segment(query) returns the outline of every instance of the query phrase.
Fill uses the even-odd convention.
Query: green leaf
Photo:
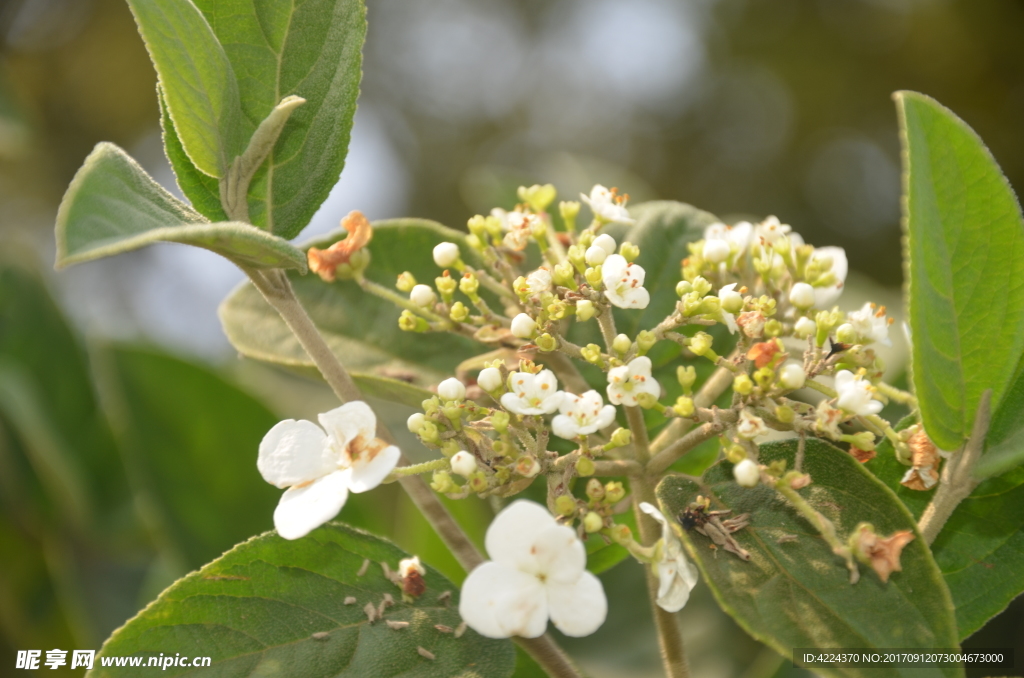
[[[1024,500],[1024,469],[1019,467],[1009,472],[983,481],[970,496],[959,504],[932,545],[932,552],[950,591],[955,607],[960,638],[964,639],[974,633],[1024,591]],[[908,467],[897,462],[890,443],[884,440],[878,447],[877,456],[866,464],[867,468],[894,491],[916,519],[920,516],[934,495],[934,491],[915,491],[899,484]],[[913,417],[907,417],[894,428],[901,430],[914,422]]]
[[[365,292],[353,281],[326,283],[317,277],[290,275],[295,292],[332,349],[350,370],[384,375],[407,371],[416,385],[428,385],[450,375],[462,360],[481,351],[482,346],[470,340],[447,334],[423,334],[402,332],[398,327],[399,309],[391,303]],[[430,252],[437,243],[449,241],[460,245],[464,258],[472,262],[472,251],[465,244],[465,234],[426,220],[398,219],[375,222],[373,239],[368,245],[373,260],[366,272],[368,278],[392,290],[399,273],[410,271],[420,282],[431,283],[441,272],[433,262]],[[251,284],[245,282],[222,303],[220,315],[226,335],[239,352],[250,358],[308,369],[314,366],[290,330]],[[305,246],[326,247],[341,237],[339,231]]]
[[[423,401],[433,397],[434,393],[426,389],[404,380],[390,378],[377,375],[360,373],[356,372],[351,375],[356,384],[364,395],[402,404],[419,409]]]
[[[213,664],[201,672],[212,677],[249,675],[303,677],[340,676],[379,678],[401,676],[485,678],[509,676],[514,670],[515,652],[512,641],[485,639],[469,629],[460,639],[436,629],[434,625],[459,626],[458,589],[431,567],[424,576],[427,592],[412,603],[403,602],[400,590],[383,575],[381,563],[387,563],[393,572],[405,554],[391,543],[338,523],[330,523],[301,539],[289,542],[271,533],[251,539],[164,591],[158,599],[113,635],[100,650],[91,678],[119,675],[117,668],[101,668],[101,658],[126,655],[157,656],[210,656]],[[384,620],[409,622],[410,626],[396,631],[380,620],[370,625],[363,607],[368,604],[379,606],[388,593],[397,603],[384,611]],[[171,667],[167,672],[156,668],[137,670],[133,675],[181,676],[190,670]],[[439,603],[436,597],[445,590],[453,593],[450,604]],[[372,561],[364,576],[357,576],[365,560]],[[417,647],[433,653],[434,661],[420,655]],[[343,603],[349,595],[357,600],[353,605]]]
[[[932,99],[912,91],[895,94],[900,121],[904,163],[904,220],[908,236],[909,319],[913,340],[912,354],[913,382],[925,428],[940,449],[956,450],[969,434],[983,390],[993,388],[993,409],[998,408],[1024,350],[1024,221],[1016,196],[984,143],[963,121]]]
[[[732,535],[752,556],[747,562],[728,552],[710,550],[711,540],[696,532],[683,532],[684,542],[720,605],[750,634],[787,657],[795,647],[842,648],[956,648],[958,643],[951,599],[936,565],[920,535],[902,550],[902,569],[883,584],[871,569],[861,566],[861,580],[853,586],[843,562],[811,526],[774,489],[764,486],[744,489],[733,480],[730,463],[720,462],[706,472],[700,485],[679,476],[669,476],[658,486],[657,495],[666,514],[676,517],[699,494],[712,498],[712,509],[731,509],[733,514],[750,513],[751,525]],[[807,439],[804,469],[814,480],[800,495],[834,524],[841,539],[863,521],[871,522],[881,536],[916,527],[910,515],[891,492],[848,455],[824,441]],[[816,673],[832,676],[915,676],[919,670],[887,667],[867,669],[815,669]],[[796,440],[759,446],[762,464],[784,459],[791,468],[797,447]],[[940,668],[941,675],[963,676],[961,666]],[[785,535],[796,535],[796,541],[777,541]]]
[[[286,241],[248,224],[231,222],[211,223],[158,185],[131,157],[115,145],[104,142],[97,145],[71,182],[58,211],[56,230],[57,246],[57,266],[61,267],[133,250],[155,242],[174,242],[202,247],[222,255],[241,266],[256,267],[280,267],[306,270],[306,255]]]
[[[976,477],[985,478],[1005,472],[1024,463],[1024,356],[1017,368],[1015,376],[1000,405],[994,413],[986,439],[986,450],[984,455],[978,462],[974,470]]]
[[[161,115],[161,126],[165,152],[175,175],[178,186],[191,203],[193,208],[213,222],[228,221],[220,197],[219,180],[200,171],[191,163],[178,136],[168,111],[162,88],[158,83],[157,92]]]
[[[283,98],[296,94],[307,101],[293,113],[270,156],[249,186],[249,213],[252,223],[282,237],[293,238],[306,226],[338,180],[347,152],[361,77],[361,53],[366,31],[365,8],[362,0],[307,0],[303,2],[267,2],[260,0],[194,0],[221,44],[236,77],[246,141]],[[163,123],[168,154],[183,191],[199,212],[216,221],[223,218],[219,210],[219,191],[201,178],[187,156],[173,147],[179,136],[190,148],[168,92],[171,116]]]
[[[243,115],[236,78],[226,54],[206,19],[190,0],[127,0],[156,69],[166,100],[169,114],[191,162],[204,173],[213,177],[223,177],[232,160],[242,153],[255,125]]]
[[[121,430],[127,467],[136,492],[144,498],[153,527],[160,533],[159,541],[172,545],[174,554],[187,570],[197,568],[240,541],[272,527],[272,514],[282,492],[262,480],[255,465],[261,437],[280,420],[262,404],[208,369],[160,353],[120,346],[104,352],[100,375],[112,409]]]

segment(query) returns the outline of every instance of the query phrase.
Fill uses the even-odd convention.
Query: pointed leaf
[[[695,531],[683,532],[684,541],[720,605],[749,633],[787,657],[795,647],[842,648],[957,648],[958,644],[952,604],[940,574],[910,515],[893,494],[843,451],[813,437],[806,441],[804,469],[813,479],[811,486],[799,492],[813,507],[834,523],[841,538],[849,534],[862,520],[872,523],[880,536],[911,528],[918,536],[902,550],[902,572],[895,572],[885,584],[871,570],[861,565],[861,581],[851,586],[845,565],[809,523],[770,487],[741,488],[734,480],[729,462],[720,462],[706,472],[700,485],[679,476],[668,476],[658,487],[657,495],[666,514],[676,518],[698,494],[712,497],[712,510],[731,509],[733,514],[750,513],[750,525],[732,535],[752,556],[748,562],[720,549],[713,551],[709,539]],[[865,669],[815,667],[815,672],[831,676],[916,676],[919,669],[884,667]],[[792,468],[797,445],[796,440],[760,445],[761,464],[783,459]],[[961,666],[948,666],[935,670],[940,675],[963,676]],[[778,540],[792,534],[796,540]]]
[[[438,623],[455,629],[460,623],[457,588],[431,567],[424,576],[427,592],[412,602],[403,602],[400,589],[384,577],[381,563],[387,563],[393,572],[405,554],[391,543],[339,523],[330,523],[301,539],[287,542],[271,532],[247,541],[164,591],[158,599],[106,640],[89,678],[117,677],[120,668],[102,668],[102,657],[133,655],[151,657],[183,655],[212,657],[211,665],[200,672],[213,677],[252,675],[285,675],[295,678],[345,677],[358,678],[390,678],[400,676],[501,678],[513,674],[516,655],[512,641],[485,639],[469,629],[458,639],[435,628]],[[363,606],[380,606],[387,593],[397,602],[384,610],[384,620],[410,623],[406,628],[392,629],[382,619],[370,624]],[[172,667],[167,671],[149,669],[155,675],[184,675],[191,669]],[[436,597],[444,591],[452,591],[451,603],[439,603]],[[419,654],[417,647],[433,653],[433,661]],[[358,576],[365,560],[371,561],[365,574]],[[355,598],[356,603],[345,605],[347,597]]]
[[[991,387],[993,408],[998,408],[1024,350],[1024,220],[1016,197],[989,150],[967,125],[933,99],[914,92],[898,92],[895,97],[900,120],[904,165],[904,220],[907,233],[907,255],[909,275],[909,317],[913,340],[912,354],[913,380],[925,429],[940,448],[951,451],[959,447],[970,432],[981,393]]]
[[[207,248],[243,266],[307,269],[305,255],[286,241],[247,224],[231,222],[210,224],[205,218],[171,195],[154,181],[131,157],[115,145],[105,142],[98,144],[75,176],[64,197],[58,212],[56,231],[57,243],[57,266],[61,267],[133,250],[155,242],[174,242]]]
[[[399,309],[391,303],[365,292],[353,281],[326,283],[317,277],[292,275],[292,284],[298,297],[334,351],[350,370],[388,375],[407,371],[415,384],[428,385],[450,375],[467,356],[482,352],[483,346],[472,341],[446,334],[423,334],[403,332],[398,327]],[[373,239],[369,245],[372,260],[366,272],[367,277],[392,290],[399,273],[410,271],[418,280],[429,283],[441,273],[429,255],[436,244],[447,240],[459,244],[464,257],[472,261],[472,252],[465,244],[465,234],[426,220],[399,219],[375,222]],[[312,363],[288,327],[249,283],[244,283],[222,303],[220,314],[225,333],[236,349],[247,357],[302,368],[312,368]],[[306,245],[324,248],[340,238],[337,232]]]
[[[986,439],[986,452],[974,469],[976,477],[985,478],[1000,474],[1024,464],[1024,357],[1022,357],[1011,385],[999,406],[994,413]]]
[[[293,113],[272,152],[251,183],[249,191],[249,213],[252,223],[282,237],[293,238],[306,226],[338,180],[347,152],[361,77],[361,52],[366,32],[365,7],[361,0],[309,0],[299,3],[277,3],[254,0],[194,0],[221,44],[236,76],[246,140],[285,96],[297,95],[307,102]],[[168,155],[183,190],[198,211],[215,220],[221,219],[218,191],[213,201],[208,183],[196,178],[197,168],[172,147],[175,137],[182,137],[186,149],[190,148],[169,95],[171,117],[164,124]]]
[[[157,91],[161,115],[161,124],[165,153],[170,163],[180,189],[189,200],[193,208],[213,222],[229,221],[221,202],[219,190],[219,180],[200,171],[191,163],[177,134],[167,108],[165,96],[158,82]]]
[[[206,19],[190,0],[127,0],[157,71],[170,116],[191,162],[205,174],[222,178],[228,166],[242,151],[255,126],[243,116],[236,79],[229,60]]]

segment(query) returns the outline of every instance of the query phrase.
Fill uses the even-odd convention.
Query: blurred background
[[[362,92],[348,162],[337,186],[302,238],[332,230],[351,208],[375,218],[418,215],[461,229],[470,215],[512,203],[516,185],[553,182],[565,200],[596,182],[617,186],[638,202],[655,197],[689,202],[724,217],[777,215],[813,243],[845,246],[854,270],[850,286],[898,302],[902,273],[899,244],[899,145],[891,92],[906,88],[928,93],[955,111],[985,139],[1013,185],[1024,184],[1024,3],[1013,0],[630,0],[371,0]],[[104,638],[175,578],[270,526],[277,492],[260,481],[252,461],[261,435],[281,416],[308,417],[333,405],[320,384],[237,359],[219,328],[216,305],[243,278],[230,264],[205,251],[165,245],[54,273],[53,223],[61,194],[93,144],[105,139],[123,146],[169,189],[178,192],[161,147],[154,73],[124,0],[0,0],[0,676],[12,671],[15,649],[97,649]],[[659,675],[639,568],[625,563],[603,574],[614,612],[598,635],[568,645],[595,677]],[[682,614],[696,676],[794,676],[789,665],[738,630],[701,585]],[[457,579],[462,576],[393,486],[347,505],[342,518],[396,539]],[[967,642],[974,647],[1016,646],[1024,658],[1024,611],[1019,601]],[[473,528],[479,537],[487,519],[477,518]],[[459,508],[472,522],[473,506]]]

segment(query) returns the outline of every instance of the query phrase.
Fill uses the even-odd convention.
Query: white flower
[[[597,246],[604,250],[607,255],[614,254],[617,248],[616,240],[609,234],[605,233],[597,236],[593,241],[592,246]]]
[[[879,309],[868,301],[859,311],[851,312],[847,314],[848,321],[856,335],[867,342],[876,342],[888,346],[892,345],[888,335],[889,327],[889,321],[885,314],[884,308]]]
[[[512,319],[510,329],[512,334],[516,337],[526,339],[531,338],[536,329],[537,325],[533,318],[525,313],[520,313]]]
[[[453,455],[450,460],[450,466],[452,471],[457,474],[466,478],[476,471],[477,465],[475,457],[469,452],[462,450]]]
[[[704,232],[704,238],[706,243],[710,240],[720,240],[730,245],[730,251],[734,246],[738,256],[745,252],[751,240],[753,227],[749,222],[744,221],[736,224],[735,226],[728,226],[722,223],[717,223],[709,225]]]
[[[705,241],[702,253],[703,258],[708,261],[716,264],[724,262],[729,256],[731,251],[728,242],[722,239],[710,239]]]
[[[834,303],[840,297],[848,270],[848,263],[844,248],[837,247],[824,247],[815,249],[810,258],[808,265],[816,263],[828,272],[823,274],[821,278],[815,281],[809,281],[814,286],[815,298],[814,308],[824,308]],[[825,265],[831,262],[830,268]]]
[[[806,374],[803,368],[800,364],[794,362],[790,362],[783,367],[779,372],[779,382],[785,389],[798,389],[804,386],[806,379]]]
[[[756,238],[763,239],[766,244],[774,246],[779,239],[790,233],[791,227],[787,224],[782,224],[776,216],[769,216],[754,228],[754,235]]]
[[[601,221],[619,223],[627,225],[635,224],[635,219],[630,218],[623,199],[600,184],[593,187],[589,196],[581,193],[581,198],[590,208],[596,217]]]
[[[511,392],[504,394],[501,398],[501,403],[504,408],[516,414],[523,415],[539,415],[553,413],[560,405],[564,394],[557,390],[557,380],[554,374],[546,369],[536,374],[525,372],[517,372],[510,375],[509,382]]]
[[[596,266],[602,264],[608,256],[608,252],[603,248],[597,245],[592,245],[585,251],[585,262],[590,266]]]
[[[437,299],[433,289],[427,285],[423,284],[416,284],[410,292],[410,300],[418,306],[426,308],[433,305]]]
[[[545,268],[540,268],[530,273],[526,278],[526,287],[530,295],[539,295],[552,290],[552,276],[550,271]]]
[[[733,474],[736,481],[739,485],[746,487],[755,487],[760,481],[760,470],[757,464],[753,461],[749,459],[744,459],[733,467]]]
[[[436,265],[442,268],[452,267],[459,258],[460,252],[457,244],[449,242],[443,242],[433,247],[433,258]]]
[[[625,258],[617,254],[612,254],[607,257],[602,266],[602,278],[605,289],[605,295],[610,303],[620,308],[646,308],[650,301],[650,294],[643,286],[646,272],[639,265],[627,262]]]
[[[810,284],[803,282],[796,282],[791,288],[789,296],[789,300],[793,305],[799,309],[804,310],[811,308],[815,303],[816,298],[814,289]]]
[[[751,440],[757,437],[768,433],[767,427],[762,419],[752,413],[747,409],[742,409],[736,429],[739,436],[746,439]]]
[[[734,334],[738,329],[734,313],[743,309],[743,297],[735,289],[738,283],[732,283],[719,289],[718,296],[720,301],[722,318],[731,334]]]
[[[557,436],[571,440],[578,436],[591,434],[609,425],[615,420],[616,412],[614,405],[605,405],[602,397],[597,391],[591,390],[581,395],[565,393],[560,406],[560,413],[552,419],[552,430]]]
[[[794,325],[794,335],[802,339],[816,334],[817,329],[815,320],[805,317],[800,317]]]
[[[409,416],[407,420],[407,428],[412,433],[417,433],[426,421],[425,413],[418,412]]]
[[[437,392],[440,398],[446,401],[459,401],[465,399],[466,395],[466,386],[458,379],[454,377],[443,380],[438,386]]]
[[[698,581],[698,572],[695,566],[686,558],[682,545],[665,516],[650,503],[643,502],[638,505],[641,510],[650,515],[662,525],[662,542],[657,561],[651,564],[659,579],[659,588],[656,602],[664,610],[673,613],[683,608],[688,600],[691,591]]]
[[[637,396],[643,393],[649,393],[656,398],[660,397],[660,386],[651,374],[652,364],[650,359],[644,355],[633,359],[626,365],[613,368],[608,372],[608,382],[607,393],[611,403],[633,406],[637,406]]]
[[[867,381],[847,370],[841,370],[835,374],[835,385],[838,397],[837,402],[838,407],[848,412],[862,416],[875,415],[883,409],[883,403],[873,399],[873,390],[871,384]]]
[[[482,369],[477,378],[477,383],[485,392],[492,392],[498,389],[502,384],[501,373],[499,369],[492,367]]]
[[[577,637],[592,634],[606,620],[607,602],[600,580],[585,569],[586,559],[585,549],[571,528],[561,525],[539,504],[518,499],[498,514],[487,530],[485,544],[491,560],[475,568],[463,583],[458,611],[465,622],[481,635],[492,638],[506,638],[516,635],[533,639],[545,633],[548,619],[565,635]]]
[[[286,539],[297,539],[334,517],[344,505],[349,492],[361,493],[377,487],[398,463],[401,454],[398,448],[376,438],[376,417],[366,402],[354,401],[319,415],[320,426],[308,421],[284,420],[269,430],[260,444],[257,466],[264,480],[279,488],[287,488],[274,513],[274,520],[278,533]]]
[[[502,226],[507,232],[503,239],[503,245],[513,250],[520,251],[526,247],[529,238],[532,234],[533,226],[539,222],[539,216],[518,211],[497,213],[492,210],[492,214],[498,217],[502,221]]]

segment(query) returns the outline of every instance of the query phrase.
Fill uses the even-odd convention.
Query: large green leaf
[[[1024,591],[1024,468],[1018,468],[984,481],[957,507],[932,545],[932,551],[950,591],[956,610],[957,623],[961,640],[974,633]],[[934,496],[934,491],[915,491],[899,484],[908,468],[897,461],[890,443],[884,440],[879,446],[877,457],[866,464],[867,468],[890,487],[917,519]],[[895,428],[902,429],[914,422],[909,416]]]
[[[180,189],[189,200],[193,208],[213,222],[229,221],[220,198],[219,180],[200,171],[191,163],[172,122],[161,86],[157,85],[157,96],[161,114],[161,126],[165,152],[168,158]]]
[[[712,509],[731,509],[733,514],[750,513],[751,525],[733,535],[752,557],[746,562],[729,553],[710,549],[710,540],[695,532],[684,532],[684,541],[720,605],[749,633],[787,657],[795,647],[840,648],[954,648],[958,646],[952,603],[935,562],[920,535],[902,550],[902,572],[894,573],[885,584],[870,569],[862,567],[861,581],[851,586],[846,567],[814,529],[770,487],[743,488],[732,479],[731,464],[722,461],[706,471],[701,485],[677,476],[668,476],[657,489],[659,500],[668,515],[677,516],[699,494],[712,497]],[[807,439],[804,469],[814,481],[800,494],[835,525],[840,536],[849,534],[862,520],[872,523],[880,535],[915,528],[913,519],[892,493],[844,452],[818,439]],[[885,667],[866,669],[817,667],[814,671],[831,676],[918,676],[922,670]],[[797,444],[794,440],[760,446],[761,463],[785,460],[792,467]],[[934,668],[928,675],[962,676],[962,667]],[[796,541],[777,541],[785,535],[796,535]]]
[[[1024,464],[1024,357],[1022,357],[1013,380],[1000,405],[993,415],[986,440],[986,452],[975,467],[976,477],[983,478],[1002,473]]]
[[[115,145],[104,142],[96,146],[76,175],[62,200],[56,223],[57,266],[61,267],[133,250],[155,242],[175,242],[209,249],[243,266],[306,269],[306,255],[286,241],[248,224],[232,222],[213,223],[175,198],[160,186],[129,156]]]
[[[483,349],[479,344],[450,335],[406,333],[398,328],[399,309],[391,303],[365,292],[353,281],[326,283],[317,277],[290,275],[296,294],[336,354],[349,369],[363,371],[411,370],[420,374],[423,384],[448,376],[462,360]],[[374,237],[369,246],[373,260],[366,272],[367,277],[393,290],[397,275],[410,270],[419,281],[431,283],[440,272],[431,257],[432,248],[440,242],[449,241],[460,244],[464,256],[471,259],[471,250],[464,244],[465,234],[426,220],[400,219],[374,223]],[[243,283],[221,305],[220,316],[225,332],[234,347],[247,357],[296,367],[311,368],[313,364],[286,325],[250,283]],[[337,232],[307,245],[325,247],[341,236]]]
[[[909,271],[909,318],[913,341],[912,355],[913,379],[924,426],[935,443],[946,451],[958,448],[970,432],[981,394],[993,388],[993,408],[998,407],[1024,350],[1024,221],[1016,196],[983,142],[964,122],[934,100],[914,92],[896,93],[904,153],[904,219],[907,231],[907,256]]]
[[[244,116],[239,97],[239,90],[231,63],[203,15],[190,0],[127,0],[130,6],[161,82],[170,116],[191,162],[205,174],[215,177],[223,177],[232,161],[244,151],[245,145],[261,118],[252,121]]]
[[[246,138],[284,97],[297,94],[307,102],[294,111],[269,157],[253,179],[249,192],[249,213],[251,222],[286,238],[294,237],[304,228],[335,185],[344,166],[361,78],[361,52],[366,30],[365,9],[362,0],[306,0],[302,2],[269,2],[258,0],[194,0],[221,43],[237,80]],[[197,209],[211,219],[221,219],[217,186],[203,179],[180,148],[179,136],[189,149],[171,100],[170,115],[164,122],[166,149],[182,189]]]
[[[124,438],[123,445],[130,476],[147,507],[152,526],[188,569],[199,567],[240,541],[269,528],[280,491],[263,481],[256,468],[257,449],[263,436],[279,419],[251,396],[205,368],[166,355],[145,350],[120,347],[105,351],[101,375]]]
[[[211,656],[212,665],[194,673],[211,676],[286,676],[290,678],[349,676],[354,678],[429,677],[499,678],[512,674],[516,655],[511,641],[486,639],[469,630],[459,639],[434,627],[439,624],[454,628],[460,624],[457,588],[431,567],[424,576],[427,592],[411,603],[403,602],[400,590],[383,575],[381,562],[395,570],[405,554],[391,543],[337,523],[330,523],[301,539],[287,542],[271,532],[244,543],[177,583],[106,641],[89,677],[117,676],[122,669],[102,667],[102,658],[127,655],[156,656]],[[380,620],[370,625],[363,607],[368,604],[379,606],[387,593],[398,602],[384,611],[384,620],[410,622],[408,627],[395,630]],[[134,671],[133,675],[191,675],[190,669],[171,667],[166,671],[155,668]],[[450,603],[438,602],[439,593],[451,591]],[[372,561],[364,576],[357,576],[365,560]],[[433,661],[419,654],[417,647],[434,654]],[[350,596],[357,600],[353,605],[343,603]]]

